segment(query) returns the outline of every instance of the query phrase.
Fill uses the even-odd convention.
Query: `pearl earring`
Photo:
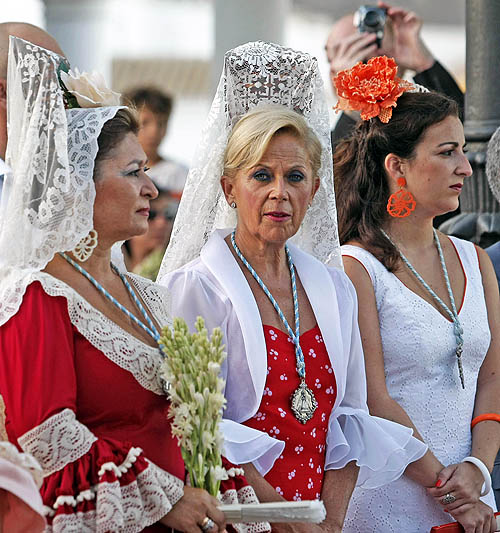
[[[230,203],[230,207],[234,209],[237,207],[235,202],[234,201]]]

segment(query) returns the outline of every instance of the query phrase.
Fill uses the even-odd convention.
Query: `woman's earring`
[[[85,262],[90,258],[94,250],[98,243],[98,235],[96,230],[92,229],[85,237],[83,237],[71,252],[76,259],[81,262]]]
[[[387,205],[387,211],[391,217],[402,218],[409,216],[415,209],[416,203],[412,194],[403,188],[406,186],[406,179],[403,177],[399,177],[397,181],[400,190],[390,195]]]
[[[230,207],[233,209],[235,209],[237,206],[235,202],[234,201],[230,203]]]

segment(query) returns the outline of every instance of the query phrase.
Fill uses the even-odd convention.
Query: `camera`
[[[376,43],[378,48],[380,48],[384,33],[384,29],[387,17],[387,12],[385,8],[369,5],[363,5],[355,12],[353,22],[356,27],[357,27],[359,32],[367,32],[376,33]]]

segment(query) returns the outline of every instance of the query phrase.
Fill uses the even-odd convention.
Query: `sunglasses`
[[[176,215],[177,209],[176,207],[168,207],[163,210],[158,210],[150,209],[149,214],[148,220],[150,221],[154,220],[157,216],[162,216],[165,220],[169,221],[173,221],[174,220]]]

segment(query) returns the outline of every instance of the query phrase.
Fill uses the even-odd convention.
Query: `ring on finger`
[[[200,526],[203,532],[204,531],[205,532],[210,530],[211,529],[215,526],[215,524],[213,520],[207,516],[206,516],[202,522]]]
[[[456,501],[456,497],[451,493],[448,493],[441,499],[441,503],[446,506],[447,505],[454,503]]]

